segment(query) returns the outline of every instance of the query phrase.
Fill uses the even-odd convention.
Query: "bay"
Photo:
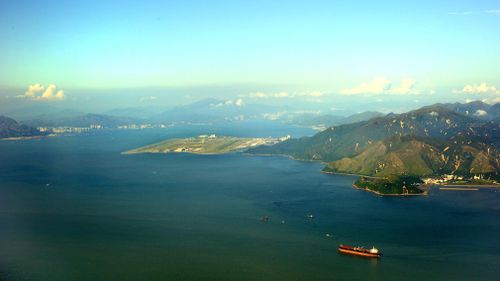
[[[482,189],[478,191],[443,191],[432,189],[429,196],[406,198],[376,196],[350,187],[356,177],[322,174],[322,163],[297,161],[282,157],[253,156],[240,153],[220,155],[168,154],[121,155],[123,151],[169,138],[196,136],[205,133],[256,137],[292,135],[299,136],[313,134],[311,130],[280,125],[247,122],[238,125],[216,126],[190,126],[134,131],[105,131],[94,134],[48,138],[33,140],[0,142],[0,280],[7,280],[444,280],[496,280],[500,266],[500,193],[494,189]],[[336,251],[339,243],[379,248],[384,254],[383,259],[377,260],[341,255]],[[261,222],[262,216],[269,216],[269,222]]]

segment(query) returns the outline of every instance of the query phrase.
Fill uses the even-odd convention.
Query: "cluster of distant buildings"
[[[86,127],[63,126],[53,127],[36,127],[40,132],[44,132],[56,134],[73,133],[85,133],[96,130],[106,129],[106,127],[100,124],[91,124],[90,126]],[[127,125],[120,125],[115,128],[118,129],[124,130],[128,129],[135,130],[141,129],[158,128],[167,128],[173,125],[157,124],[129,124]]]
[[[85,133],[90,131],[92,130],[99,129],[101,128],[91,127],[74,127],[65,126],[61,127],[40,127],[36,128],[41,132],[44,132],[57,134],[70,133]]]
[[[116,128],[121,129],[140,129],[157,128],[165,128],[170,127],[173,125],[157,124],[132,124],[128,125],[121,125]]]
[[[443,175],[438,177],[428,178],[421,179],[423,180],[425,184],[443,184],[460,181],[477,180],[482,180],[484,175],[480,174],[476,174],[469,178],[463,176],[448,174]]]
[[[198,138],[204,138],[215,139],[217,136],[214,134],[206,135],[208,134],[203,134],[198,136],[200,137]]]

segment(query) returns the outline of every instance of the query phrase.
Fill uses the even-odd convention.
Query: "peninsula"
[[[288,137],[280,138],[244,138],[227,136],[205,135],[201,135],[197,137],[178,139],[172,139],[153,144],[123,152],[123,154],[155,153],[178,153],[182,152],[186,153],[203,154],[222,154],[246,150],[246,149],[263,145],[272,145],[284,140],[288,139]]]
[[[398,196],[421,195],[427,195],[427,190],[422,186],[423,182],[418,176],[404,175],[394,175],[382,178],[378,178],[360,177],[353,185],[353,187],[364,190],[374,193],[378,195],[387,196]]]

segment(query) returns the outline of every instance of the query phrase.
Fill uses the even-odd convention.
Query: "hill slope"
[[[13,119],[5,116],[0,116],[0,138],[28,137],[35,136],[40,136],[46,135],[35,128],[20,124]]]
[[[140,119],[125,117],[118,117],[100,114],[84,114],[80,115],[58,118],[41,118],[25,121],[25,123],[32,126],[41,127],[60,127],[64,126],[75,127],[89,127],[92,125],[100,125],[105,128],[115,128],[121,125],[136,124],[141,122]]]
[[[420,175],[443,174],[467,174],[495,172],[500,171],[500,156],[498,148],[500,144],[500,123],[498,118],[488,121],[483,118],[475,118],[473,114],[465,115],[457,111],[464,110],[479,110],[488,109],[490,115],[494,115],[491,108],[480,103],[473,103],[466,106],[444,104],[439,104],[400,114],[391,114],[361,122],[332,127],[313,136],[286,141],[273,146],[263,146],[248,150],[252,154],[279,154],[292,156],[297,159],[331,162],[324,171],[351,173],[382,176],[394,174],[413,174]]]
[[[371,144],[358,154],[352,157],[346,157],[328,164],[323,171],[330,172],[341,172],[367,175],[384,176],[395,174],[429,175],[438,174],[456,174],[465,175],[479,173],[485,173],[498,171],[500,167],[499,154],[495,147],[481,142],[468,140],[451,141],[413,137],[396,137]]]
[[[260,154],[286,154],[298,159],[330,161],[334,161],[347,156],[355,155],[368,145],[394,136],[403,136],[407,135],[438,138],[444,139],[462,132],[467,128],[480,128],[485,122],[459,113],[442,106],[430,106],[401,114],[391,114],[361,122],[332,127],[311,137],[290,140],[271,147],[259,147],[250,152]]]

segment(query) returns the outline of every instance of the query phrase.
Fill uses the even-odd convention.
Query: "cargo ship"
[[[347,246],[340,244],[337,250],[341,253],[354,255],[366,257],[376,258],[380,258],[382,255],[374,246],[372,249],[368,249],[361,247],[357,247]]]

